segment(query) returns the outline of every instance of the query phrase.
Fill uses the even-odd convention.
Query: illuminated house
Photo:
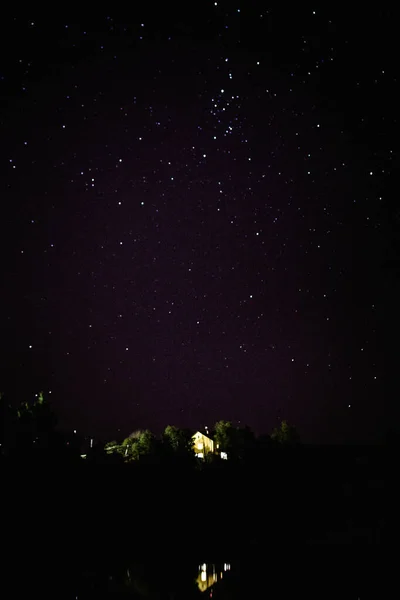
[[[211,436],[208,430],[208,427],[205,427],[205,432],[198,431],[192,436],[193,442],[193,449],[197,457],[203,459],[205,458],[205,454],[219,454],[220,458],[226,460],[228,457],[227,453],[219,450],[219,444],[214,441]]]
[[[198,431],[192,436],[193,442],[193,448],[195,453],[198,458],[204,458],[206,453],[214,453],[214,442],[210,436]]]

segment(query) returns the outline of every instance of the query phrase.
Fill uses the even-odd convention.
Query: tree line
[[[212,439],[217,449],[215,452],[207,451],[206,446],[202,450],[204,462],[212,462],[220,459],[221,452],[226,454],[229,460],[244,461],[259,450],[282,445],[289,446],[299,444],[300,440],[297,429],[286,421],[282,421],[279,426],[274,429],[270,435],[262,435],[257,437],[249,427],[236,427],[229,421],[221,420],[216,422],[212,430],[206,435]],[[105,444],[104,449],[108,455],[118,457],[125,462],[131,462],[157,456],[172,457],[188,461],[196,459],[193,447],[193,439],[194,431],[184,428],[179,428],[173,425],[168,425],[158,439],[150,430],[137,430],[120,442],[114,440]]]
[[[20,452],[27,453],[48,450],[55,451],[68,450],[76,455],[85,452],[84,456],[90,461],[123,463],[152,461],[172,459],[181,463],[198,464],[199,460],[195,454],[193,446],[193,436],[195,432],[187,428],[180,428],[169,424],[159,437],[147,429],[133,431],[127,438],[105,442],[98,442],[84,451],[75,435],[64,433],[57,429],[57,418],[48,399],[40,392],[29,402],[23,401],[16,409],[7,403],[4,394],[0,393],[0,451],[3,456]],[[230,461],[243,462],[252,457],[258,452],[274,447],[295,445],[300,443],[299,435],[295,427],[283,421],[268,435],[257,436],[248,426],[238,427],[228,420],[217,421],[212,430],[204,434],[213,439],[217,451],[213,453],[203,449],[203,464],[221,460],[221,452],[225,453]]]

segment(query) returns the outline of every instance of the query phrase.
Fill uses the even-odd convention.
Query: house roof
[[[194,437],[198,434],[201,434],[202,436],[207,438],[211,440],[212,441],[214,441],[212,436],[211,435],[204,432],[205,431],[197,430],[192,437]]]

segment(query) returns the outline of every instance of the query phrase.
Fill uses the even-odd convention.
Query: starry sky
[[[397,16],[386,8],[353,13],[337,8],[266,8],[264,3],[203,1],[180,7],[151,5],[130,14],[94,13],[5,14],[1,22],[0,107],[1,388],[14,402],[42,390],[50,395],[63,426],[110,439],[118,428],[123,434],[144,426],[158,433],[169,423],[196,428],[223,418],[249,425],[258,433],[269,432],[282,417],[294,423],[305,441],[339,441],[377,438],[388,419],[386,400],[391,380],[390,346],[397,343],[398,259],[397,237],[400,219],[392,181],[398,161],[398,70],[394,60]]]

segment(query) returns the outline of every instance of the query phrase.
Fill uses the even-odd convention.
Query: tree
[[[138,460],[147,456],[155,455],[157,447],[157,441],[154,435],[148,430],[137,430],[132,433],[120,443],[114,440],[105,444],[104,449],[107,454],[121,455],[126,462]]]
[[[135,447],[138,442],[138,437],[134,436],[130,436],[125,439],[119,447],[119,451],[122,456],[127,460],[134,460],[136,457]]]
[[[104,451],[108,454],[113,454],[119,452],[121,452],[121,446],[117,443],[118,442],[114,440],[105,444],[104,449]]]
[[[39,392],[37,399],[33,406],[33,414],[35,422],[36,430],[39,436],[46,436],[46,439],[54,431],[57,423],[57,419],[54,413],[50,404],[44,397],[43,392]]]
[[[271,434],[271,440],[277,443],[287,445],[291,445],[296,444],[300,442],[299,434],[294,426],[288,424],[287,420],[283,420],[279,428],[275,428]]]
[[[14,445],[15,443],[14,436],[15,438],[16,421],[17,417],[16,412],[7,402],[4,394],[0,391],[0,454],[7,454]]]
[[[33,446],[50,447],[54,440],[55,427],[57,420],[50,404],[44,397],[43,392],[39,392],[33,402],[22,402],[17,412],[17,426],[18,446],[22,447]]]
[[[193,449],[192,432],[187,429],[181,429],[175,426],[169,425],[165,428],[162,438],[164,445],[174,453],[178,455],[184,455],[189,453],[193,454]]]
[[[145,430],[140,433],[136,440],[133,437],[133,442],[131,446],[131,451],[130,455],[132,460],[139,460],[150,457],[155,455],[157,446],[156,439],[150,430]]]
[[[252,460],[256,451],[256,439],[254,434],[250,427],[246,426],[245,427],[236,429],[236,453],[239,460],[245,462],[248,460]]]
[[[143,432],[143,430],[139,429],[134,431],[128,436],[128,437],[132,439],[139,439],[139,438]]]
[[[230,421],[224,421],[222,420],[215,423],[214,430],[214,437],[217,444],[220,452],[222,451],[227,453],[231,453],[235,447],[237,438],[235,429]]]
[[[270,435],[266,434],[261,434],[257,439],[257,447],[258,451],[262,453],[270,450],[272,445],[273,445],[273,442]]]

